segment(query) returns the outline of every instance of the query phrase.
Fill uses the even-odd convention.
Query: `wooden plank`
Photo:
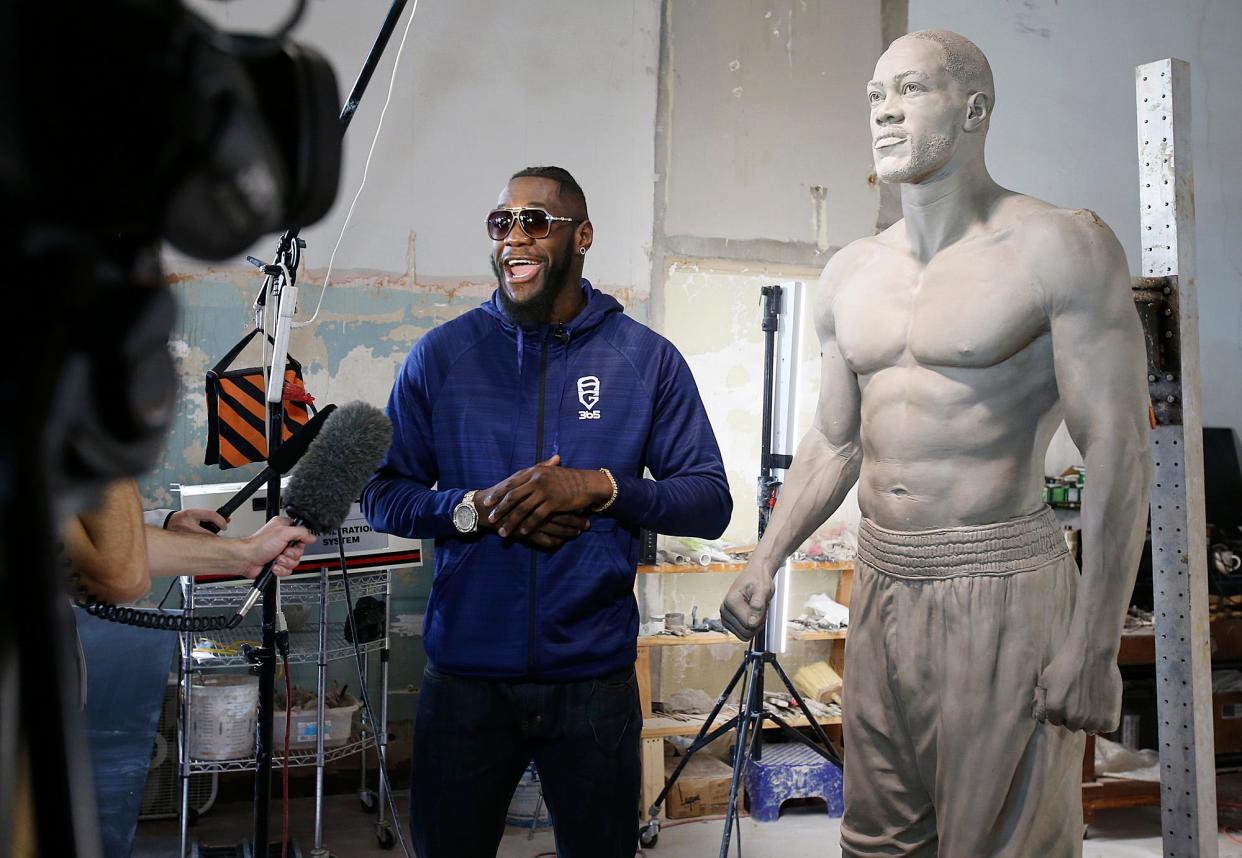
[[[736,562],[734,563],[713,563],[706,566],[695,564],[676,564],[668,563],[649,565],[639,564],[636,571],[641,574],[719,573],[737,574],[745,569],[745,563]],[[852,575],[853,561],[789,561],[787,567],[795,571],[849,571]]]
[[[836,641],[846,639],[847,633],[845,630],[834,631],[822,630],[790,630],[789,635],[792,639],[806,641],[823,641],[827,640]]]
[[[838,580],[837,590],[834,597],[837,602],[848,607],[850,602],[854,580],[855,571],[852,565],[849,569],[842,570]],[[831,644],[828,656],[828,663],[839,675],[844,676],[845,670],[845,655],[846,645],[843,634],[840,640]]]
[[[1118,655],[1118,664],[1123,666],[1130,665],[1151,665],[1155,663],[1155,646],[1154,631],[1130,632],[1122,634]]]
[[[1110,779],[1097,780],[1083,785],[1083,793],[1084,815],[1088,810],[1093,814],[1095,810],[1143,806],[1155,806],[1160,804],[1160,786],[1158,782],[1117,779]]]
[[[854,578],[854,567],[852,563],[847,568],[843,568],[839,577],[835,601],[847,607],[849,606],[852,590]]]
[[[1224,660],[1242,660],[1242,621],[1235,618],[1217,618],[1210,621],[1210,650],[1213,659]],[[1156,661],[1155,642],[1155,634],[1152,629],[1138,631],[1129,631],[1122,634],[1117,663],[1123,666],[1155,665]]]
[[[649,717],[652,713],[652,673],[651,654],[649,648],[639,647],[635,668],[639,691],[640,701],[644,717]]]
[[[684,636],[664,635],[641,636],[636,640],[640,651],[645,648],[652,647],[685,646],[725,644],[744,644],[739,639],[730,634],[714,632],[696,632]],[[800,630],[790,632],[790,637],[797,640],[810,641],[835,641],[844,640],[847,634],[845,630],[838,631]]]
[[[641,761],[642,779],[642,787],[640,801],[640,818],[645,824],[649,819],[649,810],[664,786],[664,755],[662,738],[649,738],[644,736],[642,743]]]
[[[695,736],[702,727],[703,720],[683,721],[657,716],[644,720],[643,739],[677,736]],[[792,727],[809,727],[809,722],[802,716],[782,716],[780,716]],[[841,724],[840,716],[823,716],[816,719],[823,726]],[[780,729],[778,725],[765,721],[764,730]],[[718,725],[728,719],[718,716],[716,723]]]
[[[829,664],[840,676],[844,677],[844,672],[845,652],[846,644],[844,640],[834,642],[830,645],[830,649],[827,660]]]
[[[685,636],[665,635],[640,636],[637,641],[640,652],[643,648],[652,647],[683,646],[721,644],[740,644],[745,643],[730,634],[714,632],[695,632]]]

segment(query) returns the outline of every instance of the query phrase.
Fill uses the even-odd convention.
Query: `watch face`
[[[474,530],[477,523],[477,513],[471,505],[465,504],[459,504],[454,510],[453,518],[454,524],[459,531],[464,532],[470,532]]]

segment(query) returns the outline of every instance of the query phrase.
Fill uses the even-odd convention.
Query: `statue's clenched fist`
[[[753,565],[749,565],[735,580],[721,605],[721,619],[724,626],[741,640],[750,640],[757,632],[764,621],[767,606],[773,594],[774,586],[772,578],[764,571]]]

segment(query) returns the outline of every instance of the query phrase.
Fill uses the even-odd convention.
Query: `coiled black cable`
[[[240,624],[243,618],[239,615],[195,616],[191,617],[166,611],[119,606],[101,601],[89,596],[79,596],[74,603],[92,616],[111,622],[143,628],[179,632],[211,632],[234,628]]]

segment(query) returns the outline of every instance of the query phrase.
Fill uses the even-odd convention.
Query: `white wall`
[[[909,0],[909,29],[948,28],[975,40],[991,61],[997,89],[997,107],[989,135],[989,164],[996,179],[1004,185],[1060,205],[1093,208],[1112,227],[1125,247],[1132,274],[1138,274],[1140,260],[1134,66],[1170,56],[1186,60],[1191,65],[1192,133],[1196,196],[1198,273],[1204,424],[1242,427],[1242,244],[1237,238],[1242,227],[1242,111],[1236,83],[1242,76],[1242,4],[1231,0],[1090,0],[1029,0],[983,3],[972,0]]]
[[[875,193],[868,181],[872,168],[866,119],[865,82],[880,44],[880,5],[872,0],[773,0],[733,4],[694,0],[674,0],[669,23],[668,57],[674,80],[672,84],[665,230],[668,234],[742,241],[766,240],[805,243],[822,252],[841,246],[869,231],[875,222]]]
[[[337,266],[399,272],[407,270],[407,242],[416,235],[418,274],[432,276],[484,275],[490,280],[483,218],[512,172],[531,164],[555,164],[569,168],[585,189],[597,234],[586,276],[619,287],[647,286],[652,210],[651,184],[660,0],[611,0],[607,3],[545,0],[532,4],[493,3],[486,0],[423,0],[417,7],[398,78],[363,196],[337,259]],[[342,97],[349,91],[390,5],[389,0],[313,3],[293,37],[323,51],[335,66]],[[406,10],[349,129],[341,193],[330,216],[307,232],[313,265],[324,265],[360,179],[410,8]],[[273,17],[267,3],[195,1],[195,7],[222,24],[239,30]],[[256,248],[270,253],[270,241]]]

